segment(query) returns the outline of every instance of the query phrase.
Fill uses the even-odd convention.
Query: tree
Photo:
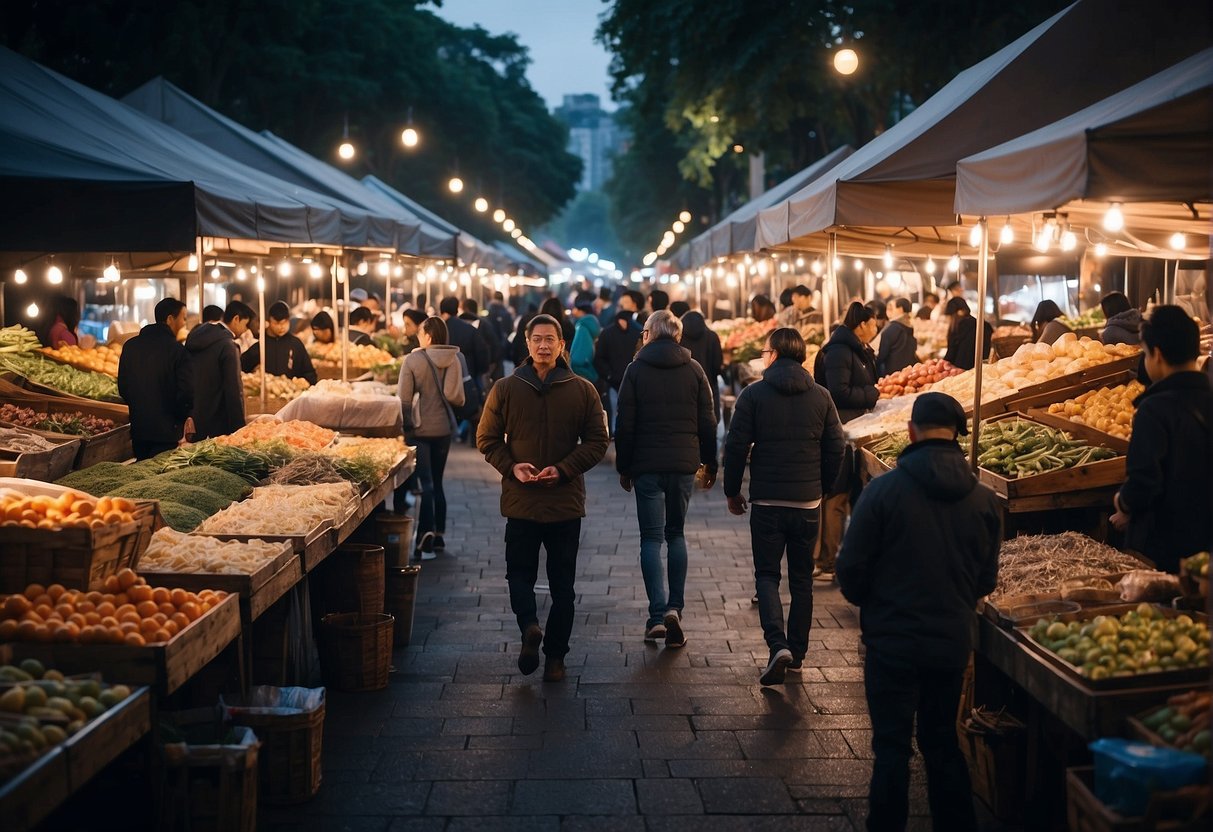
[[[624,250],[615,229],[610,212],[610,198],[603,191],[581,191],[561,214],[541,229],[540,233],[555,240],[563,247],[585,247],[598,254],[602,258],[619,263],[624,256]]]

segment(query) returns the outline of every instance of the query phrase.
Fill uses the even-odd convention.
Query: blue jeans
[[[427,532],[445,533],[447,508],[443,484],[444,473],[453,437],[449,436],[434,438],[412,437],[417,450],[417,465],[416,469],[422,490],[422,494],[418,520],[417,541]]]
[[[684,524],[695,475],[665,474],[640,474],[633,480],[641,539],[641,567],[649,604],[648,627],[661,622],[667,610],[673,609],[681,612],[684,606],[684,593],[687,568],[687,552],[684,534]],[[667,599],[661,561],[661,547],[663,539],[667,545],[669,595]]]

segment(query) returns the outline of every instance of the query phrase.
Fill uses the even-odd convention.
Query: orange
[[[105,628],[108,642],[113,643],[120,644],[124,642],[126,634],[117,625]]]
[[[35,606],[34,610],[41,618],[45,620],[51,617],[55,612],[52,607],[44,604]]]
[[[126,644],[134,646],[141,647],[146,645],[146,641],[143,636],[138,633],[131,632],[125,634],[124,639]]]
[[[45,588],[39,584],[31,584],[26,587],[24,594],[27,599],[31,601],[36,601],[41,596],[45,594]]]
[[[23,595],[16,594],[8,596],[4,603],[4,612],[7,617],[14,618],[18,618],[33,608],[31,602]]]
[[[105,578],[103,585],[106,592],[113,593],[121,592],[122,586],[117,575],[110,575]]]
[[[61,634],[66,633],[70,633],[70,640],[77,640],[80,633],[80,628],[75,622],[68,622],[63,625],[59,632]]]
[[[99,625],[101,619],[100,615],[95,612],[86,612],[85,617],[86,623],[91,626]]]
[[[120,623],[119,628],[124,634],[132,633],[136,633],[140,631],[140,626],[138,621],[124,621]]]
[[[113,602],[118,608],[131,602],[126,592],[121,592],[114,596]]]
[[[101,599],[101,603],[106,603],[115,604],[115,594],[113,593],[107,592],[102,594]]]
[[[126,603],[116,607],[115,613],[118,617],[127,612],[136,612],[136,607],[132,604]]]
[[[32,635],[32,640],[40,642],[47,642],[51,640],[51,633],[49,629],[46,625],[37,625]]]
[[[65,587],[60,584],[53,584],[46,588],[46,593],[53,599],[57,601],[66,591]]]
[[[176,607],[180,607],[189,600],[188,594],[184,589],[176,588],[171,591],[170,596],[170,600]]]
[[[126,593],[132,602],[136,603],[153,600],[153,590],[149,587],[140,585],[130,587]]]
[[[170,601],[171,594],[169,589],[162,587],[157,587],[152,590],[152,600],[159,604],[163,604]]]
[[[132,569],[124,568],[117,573],[117,578],[122,589],[125,590],[135,585],[139,579],[137,575]]]
[[[164,613],[158,612],[150,617],[159,624],[162,625],[169,619]]]
[[[190,619],[182,612],[177,612],[170,618],[170,622],[176,625],[178,630],[179,631],[187,627],[190,623]]]
[[[32,610],[26,613],[22,618],[22,621],[30,621],[36,624],[41,624],[46,622],[35,612]]]
[[[98,591],[89,591],[85,596],[87,600],[95,605],[101,603],[103,599],[102,593]]]
[[[162,628],[155,632],[149,641],[156,643],[168,642],[172,637],[167,631]]]
[[[17,638],[21,640],[32,640],[39,624],[28,620],[24,620],[18,625]]]
[[[16,620],[10,619],[0,621],[0,641],[8,641],[14,639],[17,635],[19,624]]]
[[[159,603],[158,611],[168,617],[170,617],[177,612],[177,608],[170,602]]]
[[[150,600],[145,600],[138,603],[136,607],[136,610],[141,617],[146,619],[158,612],[157,604]]]
[[[74,624],[79,628],[85,626],[87,622],[84,615],[79,613],[74,613],[68,617],[67,622]]]
[[[141,620],[140,625],[140,632],[147,636],[149,636],[154,633],[159,629],[159,623],[149,618]]]
[[[96,606],[93,602],[86,600],[82,600],[75,605],[77,612],[85,614],[95,611]]]
[[[73,625],[67,624],[53,632],[52,640],[56,642],[69,643],[76,640],[78,634]]]
[[[35,606],[44,605],[51,607],[55,605],[54,601],[49,595],[44,592],[44,593],[36,598],[33,602]]]
[[[104,617],[116,615],[116,606],[111,602],[103,601],[97,605],[96,611]]]
[[[171,637],[176,635],[178,631],[178,626],[172,621],[170,620],[165,622],[162,628]]]
[[[132,623],[137,626],[142,619],[138,612],[133,609],[120,613],[117,617],[119,623]]]
[[[100,625],[109,628],[118,628],[119,621],[113,616],[101,616]]]
[[[69,604],[61,603],[55,608],[55,612],[63,619],[66,620],[76,611],[74,606]]]
[[[201,614],[201,610],[197,602],[190,601],[182,605],[180,612],[191,622],[199,618]]]

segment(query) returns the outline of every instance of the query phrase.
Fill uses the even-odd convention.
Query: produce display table
[[[33,829],[69,797],[67,758],[64,748],[60,746],[45,754],[7,783],[0,788],[0,814],[6,832],[22,832]]]
[[[283,595],[302,577],[302,561],[290,541],[283,540],[281,544],[282,550],[279,555],[251,574],[239,573],[194,573],[148,572],[140,570],[140,574],[153,586],[179,587],[188,591],[198,592],[204,589],[221,590],[239,596],[242,618],[246,623],[254,620]]]
[[[282,421],[303,420],[334,430],[341,430],[366,436],[399,436],[403,428],[403,415],[400,400],[394,396],[363,393],[355,395],[338,396],[312,392],[300,396],[284,405],[277,414]]]

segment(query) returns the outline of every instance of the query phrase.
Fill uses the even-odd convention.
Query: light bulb
[[[292,272],[292,265],[290,261],[284,258],[277,266],[277,272],[280,277],[289,277]],[[258,285],[261,285],[261,277],[258,280]]]
[[[211,270],[210,275],[213,279],[218,279],[221,275],[220,269],[216,266]]]
[[[1171,249],[1177,251],[1183,251],[1186,245],[1186,239],[1184,234],[1180,232],[1176,232],[1169,238],[1169,244]]]
[[[426,267],[425,274],[428,278],[434,278],[437,274],[437,268],[433,265]]]
[[[391,271],[391,266],[390,261],[382,260],[377,264],[377,272],[379,276],[386,277],[390,275]]]
[[[259,276],[256,281],[257,291],[260,293],[264,293],[266,287],[265,278]]]
[[[688,211],[684,210],[679,213],[679,220],[685,224],[690,222],[692,218],[692,214]]]
[[[782,262],[779,269],[781,273],[787,273],[789,270],[789,266],[787,262]]]
[[[243,268],[238,268],[236,272],[236,279],[242,282],[247,279],[247,271]]]
[[[1045,226],[1035,233],[1033,245],[1036,250],[1042,253],[1047,252],[1050,248],[1052,236],[1049,228]]]
[[[16,269],[14,276],[14,280],[16,284],[24,284],[27,282],[28,278],[24,270],[20,269]]]
[[[357,275],[366,275],[369,270],[369,264],[365,261],[361,261],[357,267]]]
[[[845,48],[835,53],[833,60],[833,64],[836,71],[840,74],[845,76],[853,74],[857,70],[859,63],[859,59],[857,54],[853,49]]]
[[[969,236],[969,244],[973,247],[977,247],[980,245],[982,233],[980,224],[976,224],[970,231]]]
[[[797,257],[796,262],[796,268],[803,268],[805,264],[804,257]]]
[[[393,276],[398,277],[403,277],[404,273],[404,269],[402,265],[397,265],[393,271]]]
[[[46,274],[48,282],[55,285],[61,284],[63,281],[63,273],[57,266],[53,265],[48,267]]]
[[[419,135],[417,130],[411,127],[407,127],[402,131],[401,136],[402,144],[406,147],[411,148],[416,147],[419,142]]]
[[[309,275],[311,279],[320,279],[323,275],[323,267],[318,263],[312,263],[309,267]]]
[[[820,259],[815,259],[811,266],[812,273],[816,275],[821,275],[824,269],[824,265]]]
[[[883,256],[882,261],[886,269],[891,268],[894,262],[892,253],[891,246],[886,246]]]
[[[120,274],[119,270],[114,263],[112,263],[103,270],[103,279],[110,282],[117,282],[120,278]]]
[[[960,259],[958,255],[951,255],[947,264],[947,270],[954,273],[958,272],[960,267]]]
[[[506,219],[506,214],[503,209],[498,209],[494,210],[493,217],[494,222],[501,223]]]
[[[1014,233],[1012,228],[1008,222],[1000,229],[999,241],[1001,245],[1010,245],[1014,240]]]
[[[1107,245],[1103,242],[1096,244],[1094,251],[1096,256],[1101,258],[1107,256]]]
[[[643,265],[647,266],[651,266],[655,262],[659,256],[656,251],[651,251],[645,255],[642,261]]]
[[[1077,236],[1071,229],[1067,228],[1062,234],[1060,240],[1060,246],[1063,251],[1071,251],[1075,249],[1077,245]]]
[[[25,311],[28,318],[34,318],[38,316],[40,311],[38,305],[32,302],[26,307]]]
[[[681,221],[675,221],[672,226],[672,230],[673,230],[675,234],[679,234],[683,232],[685,228],[685,224]]]
[[[862,271],[864,267],[863,261],[858,258],[854,260],[853,265],[856,271]]]
[[[737,278],[734,274],[730,273],[727,278],[726,283],[731,288],[737,286]]]
[[[522,231],[518,228],[514,228],[512,232],[511,231],[511,236],[516,239],[522,236]]]
[[[192,254],[188,257],[187,266],[187,270],[191,272],[197,271],[198,267],[198,260],[196,255]]]
[[[457,194],[463,191],[464,185],[463,181],[459,176],[454,176],[448,182],[448,188],[451,193]]]
[[[1112,203],[1103,218],[1103,227],[1110,232],[1116,232],[1122,230],[1124,226],[1124,218],[1120,203]]]
[[[338,148],[338,154],[341,159],[347,161],[353,159],[356,153],[354,145],[347,141],[343,141]]]
[[[251,274],[257,274],[259,270],[258,266],[254,265],[252,266],[251,266],[249,270]]]
[[[477,212],[483,213],[488,210],[489,205],[486,199],[482,197],[478,197],[474,203],[474,207]]]
[[[841,258],[835,257],[833,260],[833,267],[836,272],[842,269],[843,265]]]
[[[516,226],[513,220],[507,217],[502,224],[503,229],[508,232],[512,231]]]
[[[933,259],[929,256],[926,261],[924,267],[927,274],[932,275],[936,272],[936,265]]]

